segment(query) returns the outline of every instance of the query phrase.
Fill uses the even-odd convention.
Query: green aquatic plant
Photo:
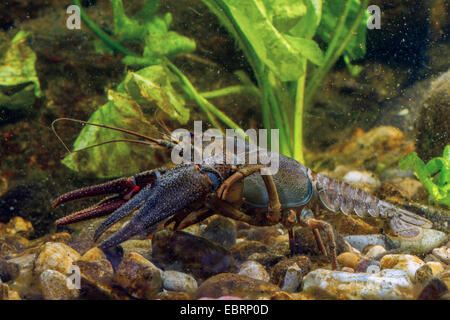
[[[41,96],[40,86],[35,67],[36,59],[36,55],[27,42],[30,33],[26,31],[19,31],[13,38],[0,58],[0,108],[5,107],[13,110],[23,108],[34,104],[35,98]]]
[[[416,152],[411,153],[402,158],[399,162],[399,168],[406,170],[412,168],[416,176],[424,185],[435,202],[443,205],[450,206],[450,145],[447,145],[444,149],[442,157],[437,157],[432,159],[426,164],[419,158]]]
[[[244,2],[237,0],[202,0],[212,10],[236,41],[252,67],[261,92],[263,120],[266,129],[276,128],[280,130],[280,149],[282,153],[304,163],[303,146],[303,115],[318,87],[339,57],[344,56],[344,60],[351,68],[350,61],[365,56],[365,47],[366,25],[364,18],[367,14],[366,10],[368,1],[364,0],[323,1],[319,0],[249,0]],[[315,36],[328,45],[324,53],[317,42],[313,40]]]
[[[249,0],[244,2],[235,0],[202,0],[232,35],[250,63],[257,81],[256,87],[241,75],[243,85],[224,88],[211,92],[199,93],[187,77],[170,59],[180,53],[189,53],[195,49],[195,42],[169,29],[172,19],[170,13],[158,15],[159,1],[147,1],[142,9],[133,17],[128,17],[124,11],[122,0],[110,0],[114,10],[114,28],[111,36],[101,29],[81,10],[81,16],[86,25],[100,38],[94,43],[97,51],[118,52],[124,54],[123,62],[130,66],[144,69],[129,73],[115,91],[144,107],[151,102],[172,118],[183,124],[189,120],[189,110],[184,105],[184,98],[194,100],[207,117],[211,124],[222,132],[220,122],[244,136],[244,131],[230,118],[206,99],[229,94],[247,92],[260,98],[261,102],[264,128],[280,130],[280,152],[303,163],[303,115],[319,85],[340,56],[351,67],[350,61],[364,56],[366,28],[364,18],[368,0],[346,0],[333,2],[318,0]],[[100,136],[91,134],[93,130],[84,128],[74,144],[75,149],[86,147],[88,143],[97,144]],[[102,113],[102,123],[119,125],[111,107],[115,102],[111,100],[98,111]],[[85,167],[73,160],[79,156],[65,160],[65,164],[76,170]],[[134,41],[141,46],[141,53],[136,53],[125,46]],[[325,52],[320,47],[314,37],[327,44]],[[100,120],[95,113],[88,121]],[[79,0],[73,0],[74,4],[80,6]],[[93,163],[102,158],[98,156]]]

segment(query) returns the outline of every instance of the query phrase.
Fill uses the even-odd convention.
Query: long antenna
[[[111,126],[102,124],[93,123],[86,121],[76,119],[72,118],[58,118],[53,121],[51,125],[52,130],[58,139],[69,153],[76,152],[88,149],[97,146],[109,143],[118,142],[129,142],[143,144],[147,145],[151,145],[155,144],[166,148],[170,148],[174,146],[174,142],[161,139],[156,139],[133,131],[121,128]],[[63,121],[69,121],[100,127],[109,129],[114,130],[139,137],[144,139],[150,141],[150,143],[146,142],[147,141],[122,139],[112,140],[104,142],[91,146],[74,151],[70,150],[58,134],[55,128],[55,122]],[[175,145],[180,142],[175,141]],[[175,139],[168,136],[173,140]]]

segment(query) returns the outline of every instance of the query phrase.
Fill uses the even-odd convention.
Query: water
[[[130,142],[116,142],[69,154],[52,129],[52,122],[59,118],[72,118],[132,130],[151,138],[166,139],[174,129],[194,130],[193,121],[202,121],[203,130],[215,128],[224,133],[226,129],[279,129],[277,136],[272,136],[280,152],[331,178],[346,182],[431,221],[433,231],[413,245],[391,245],[389,222],[378,218],[361,219],[354,215],[348,217],[340,213],[315,212],[316,218],[327,221],[336,229],[337,255],[350,251],[342,236],[370,234],[386,237],[385,249],[397,254],[413,254],[423,262],[435,261],[448,270],[449,195],[446,190],[449,179],[446,169],[417,178],[412,167],[399,169],[398,161],[413,151],[426,163],[432,159],[445,156],[444,149],[449,143],[448,5],[443,1],[426,2],[406,1],[396,4],[378,1],[381,17],[361,11],[362,21],[351,31],[352,24],[358,17],[358,5],[352,1],[346,22],[339,29],[336,24],[344,11],[344,1],[323,4],[321,17],[299,3],[282,6],[263,0],[266,16],[255,10],[254,1],[232,6],[233,1],[161,1],[159,9],[143,0],[127,1],[124,5],[128,25],[114,25],[114,19],[124,18],[120,5],[114,9],[109,0],[82,1],[81,7],[92,25],[80,19],[76,0],[73,8],[58,1],[10,1],[0,5],[0,242],[0,263],[48,241],[65,243],[68,247],[47,250],[75,250],[70,265],[81,265],[75,262],[97,244],[91,237],[103,218],[67,225],[54,225],[55,220],[98,203],[102,197],[77,200],[52,209],[52,200],[67,192],[160,167],[174,167],[169,149]],[[283,288],[295,288],[282,294],[294,299],[318,298],[350,298],[330,290],[325,297],[301,290],[301,284],[283,284],[288,266],[290,281],[306,278],[308,272],[320,268],[331,269],[330,260],[317,248],[312,231],[296,227],[293,231],[297,239],[294,256],[308,256],[301,278],[290,261],[288,224],[262,223],[270,226],[257,227],[203,212],[185,234],[166,231],[154,233],[161,225],[152,228],[123,243],[124,251],[89,254],[87,259],[111,266],[106,281],[105,298],[124,299],[111,285],[113,277],[130,296],[146,299],[232,295],[244,298],[270,298]],[[78,150],[110,140],[145,140],[126,133],[61,119],[53,126],[69,150]],[[154,268],[183,272],[191,277],[180,281],[185,284],[162,295],[162,284],[147,283],[151,290],[134,290],[126,269],[119,281],[115,278],[123,260],[141,266],[147,264],[148,259]],[[96,293],[58,290],[53,292],[41,288],[59,280],[46,273],[39,289],[31,283],[18,284],[16,277],[0,268],[0,280],[21,298],[97,298]],[[231,283],[232,292],[226,294],[206,286],[197,289],[205,280],[225,272],[237,273],[248,260],[260,262],[251,273],[242,273],[272,283],[261,295],[245,290],[256,285],[248,279],[239,285],[226,275],[211,279],[211,283]],[[148,181],[127,182],[104,213],[110,213],[155,181],[159,174],[152,174]],[[425,285],[411,282],[414,289],[403,291],[403,299],[416,299]],[[448,285],[448,274],[433,265],[432,273]],[[103,240],[120,229],[127,217],[105,233]],[[357,259],[375,261],[383,266],[381,257],[367,258],[363,249]],[[63,279],[70,276],[69,270],[57,269]],[[355,264],[352,271],[365,272],[364,265]],[[42,271],[47,269],[45,254],[41,256]],[[191,211],[205,210],[200,201]],[[338,259],[339,268],[353,265]],[[357,299],[380,297],[356,295]],[[376,28],[367,28],[368,18]],[[347,35],[351,34],[347,45],[342,45]],[[101,282],[92,272],[93,283]],[[182,247],[179,238],[191,245]],[[328,244],[327,235],[322,233],[323,241]],[[438,292],[435,299],[448,295]],[[85,277],[93,270],[83,270]]]

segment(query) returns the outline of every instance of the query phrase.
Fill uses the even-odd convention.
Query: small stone
[[[433,277],[433,273],[431,268],[429,265],[425,264],[424,264],[416,270],[415,277],[416,282],[422,283],[426,283],[428,281]]]
[[[16,291],[9,289],[9,286],[5,283],[1,283],[1,279],[0,281],[0,300],[21,300],[20,296]]]
[[[175,271],[162,271],[163,288],[167,290],[179,292],[193,293],[197,290],[198,286],[197,285],[197,281],[191,276],[187,274],[181,272]]]
[[[439,278],[444,281],[444,282],[447,286],[448,287],[450,288],[450,270],[446,270],[444,271],[439,274]]]
[[[57,271],[53,270],[46,270],[39,276],[40,285],[44,299],[49,300],[69,300],[77,298],[79,295],[78,289],[73,285],[65,275]]]
[[[21,236],[26,237],[30,236],[34,231],[33,227],[31,223],[31,222],[25,220],[21,217],[17,216],[11,219],[5,226],[5,230],[8,234],[13,235],[17,234]]]
[[[232,220],[222,216],[217,216],[212,219],[202,233],[201,236],[209,240],[217,243],[228,249],[232,247],[236,242],[236,225]]]
[[[361,259],[358,255],[352,252],[344,252],[337,257],[337,260],[339,264],[345,267],[350,267],[348,268],[356,269]]]
[[[280,290],[278,286],[264,281],[253,279],[247,276],[229,273],[223,273],[214,276],[206,280],[199,288],[196,293],[197,298],[209,297],[210,298],[216,298],[226,296],[230,296],[239,297],[245,299],[256,299],[269,298],[276,292]]]
[[[374,274],[378,274],[380,271],[380,263],[377,261],[364,259],[359,262],[357,267],[355,270],[355,272],[360,272]]]
[[[268,282],[270,280],[270,276],[263,266],[259,263],[258,262],[249,260],[243,263],[240,268],[238,274],[244,275],[257,280],[260,280]]]
[[[140,240],[136,240],[132,239],[121,243],[121,245],[125,253],[131,252],[135,252],[139,254],[148,259],[150,259],[152,255],[152,240],[150,239]]]
[[[117,271],[114,275],[113,280],[130,294],[135,297],[141,299],[152,299],[162,288],[161,270],[159,269],[152,263],[137,253],[132,252],[126,254],[121,262]]]
[[[101,249],[94,247],[88,251],[78,260],[74,264],[80,268],[80,270],[82,281],[81,285],[82,285],[83,298],[90,299],[90,298],[95,299],[101,297],[112,299],[117,299],[122,298],[125,294],[120,290],[116,290],[113,284],[113,275],[114,271],[112,266],[105,254]]]
[[[293,264],[295,265],[289,267],[286,272],[281,290],[283,290],[289,292],[297,292],[300,288],[303,277],[304,274],[302,269],[299,268],[297,264]]]
[[[362,252],[364,248],[370,245],[379,245],[389,250],[391,249],[390,245],[388,244],[386,240],[386,236],[381,234],[374,234],[372,235],[357,235],[345,236],[344,239],[353,247],[357,249]]]
[[[367,171],[350,171],[343,177],[343,181],[350,184],[355,185],[370,185],[374,187],[375,189],[379,187],[381,183],[377,177],[373,172]]]
[[[348,267],[344,267],[340,270],[343,272],[348,272],[353,273],[356,271],[353,269]]]
[[[447,241],[447,235],[443,232],[437,230],[431,229],[423,229],[423,235],[420,239],[416,240],[409,240],[387,235],[395,247],[400,249],[405,250],[413,254],[425,254]]]
[[[263,253],[269,251],[268,247],[264,244],[258,241],[246,241],[246,240],[239,243],[238,243],[231,248],[231,252],[233,256],[235,259],[243,262],[247,260],[249,256],[255,253]]]
[[[400,270],[382,270],[379,274],[351,273],[339,271],[332,271],[324,269],[318,269],[311,272],[304,277],[302,293],[335,299],[344,299],[357,300],[364,299],[377,300],[412,299],[414,291],[412,282],[404,271]]]
[[[35,271],[39,274],[46,270],[53,270],[58,271],[63,274],[69,274],[72,263],[80,258],[80,254],[73,249],[67,245],[63,243],[52,242],[48,242],[43,245],[42,249],[35,262]]]
[[[189,293],[185,292],[178,292],[162,290],[164,291],[157,293],[155,297],[153,298],[156,300],[192,300],[192,296]]]
[[[426,266],[427,265],[431,268],[433,276],[437,276],[438,275],[442,272],[444,271],[444,266],[439,262],[426,262]]]
[[[306,275],[311,269],[311,263],[310,259],[306,256],[302,255],[298,255],[293,257],[284,259],[279,262],[272,268],[271,275],[271,281],[279,286],[282,286],[287,271],[290,267],[295,266],[303,271],[303,275]]]
[[[284,291],[279,291],[275,293],[270,297],[270,300],[294,300],[294,297],[288,293]]]
[[[372,246],[364,248],[363,253],[365,252],[365,255],[369,258],[374,259],[387,251],[383,246],[379,245],[372,245]]]
[[[439,299],[445,294],[449,291],[448,287],[445,282],[438,278],[431,278],[422,290],[417,299],[420,300],[435,300]]]
[[[197,236],[181,231],[173,231],[165,229],[154,234],[152,240],[152,261],[165,270],[173,270],[190,273],[196,278],[204,279],[212,275],[223,272],[230,271],[234,264],[233,257],[227,249],[202,237]]]
[[[425,263],[417,257],[412,255],[402,254],[388,254],[383,257],[380,261],[380,267],[383,271],[383,269],[395,269],[404,270],[409,276],[411,280],[415,280],[415,272]]]
[[[443,262],[447,264],[450,264],[450,248],[445,246],[442,247],[433,249],[431,253]]]
[[[271,253],[259,253],[258,252],[251,254],[248,258],[248,260],[256,261],[266,267],[271,267],[275,265],[277,263],[284,258],[284,255],[275,254]]]

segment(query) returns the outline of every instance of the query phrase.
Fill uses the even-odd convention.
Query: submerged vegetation
[[[401,168],[405,170],[413,168],[416,176],[424,185],[435,202],[448,206],[450,206],[450,145],[447,145],[444,150],[442,157],[435,157],[425,164],[418,156],[416,152],[410,153],[400,160],[399,165]]]
[[[114,14],[114,29],[112,37],[105,33],[82,11],[82,20],[100,38],[94,43],[99,52],[118,52],[124,54],[123,63],[139,70],[128,72],[124,80],[116,89],[108,94],[109,101],[92,115],[89,121],[119,126],[121,121],[128,121],[117,113],[118,99],[121,99],[121,112],[127,109],[138,119],[142,120],[141,107],[145,109],[152,102],[170,118],[184,124],[189,120],[190,110],[185,107],[185,98],[195,101],[213,126],[223,133],[222,124],[244,135],[244,130],[226,114],[206,99],[245,91],[261,99],[263,124],[266,129],[279,129],[280,152],[304,163],[303,130],[303,115],[323,78],[342,55],[349,68],[355,69],[349,62],[363,57],[365,53],[365,20],[367,1],[350,0],[337,2],[314,0],[295,1],[287,0],[280,1],[258,0],[247,1],[245,4],[230,0],[207,0],[203,1],[232,36],[250,64],[256,80],[256,86],[241,72],[242,85],[223,88],[212,92],[199,93],[188,78],[170,59],[180,53],[188,53],[195,50],[195,41],[169,30],[172,19],[171,13],[158,15],[159,1],[147,1],[141,11],[131,18],[125,14],[122,0],[111,0]],[[97,162],[104,158],[97,154],[85,155],[71,154],[64,159],[64,163],[72,169],[87,171],[102,176],[116,176],[121,174],[114,167],[114,157],[130,156],[131,149],[123,146],[108,146],[108,169],[104,171],[105,165]],[[97,133],[100,128],[84,128],[73,146],[78,149],[101,142]],[[142,46],[142,52],[138,54],[130,50],[123,43],[136,42]],[[121,133],[111,133],[107,136],[112,140],[124,138]],[[327,45],[325,53],[313,38]],[[74,4],[80,5],[79,0],[73,0]]]

